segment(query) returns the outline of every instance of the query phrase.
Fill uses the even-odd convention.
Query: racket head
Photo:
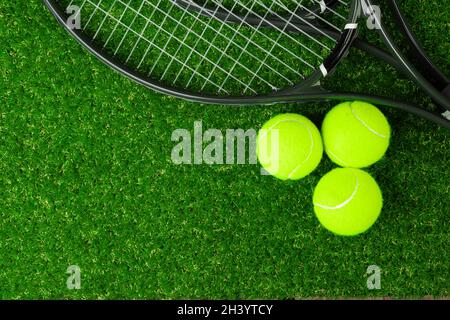
[[[75,0],[69,1],[43,0],[57,19],[74,38],[104,63],[130,78],[156,91],[194,101],[226,104],[232,101],[238,104],[272,102],[275,96],[281,96],[308,89],[335,68],[338,63],[346,54],[356,34],[356,29],[352,27],[358,19],[359,5],[357,0],[347,4],[341,0],[328,2],[326,12],[321,12],[322,1],[314,0],[300,1],[296,8],[290,8],[280,0],[268,2],[276,4],[271,6],[260,0],[250,0],[238,5],[232,0],[228,8],[217,0],[202,1],[160,0],[156,3],[143,0]],[[319,20],[323,24],[334,25],[340,32],[340,37],[334,40],[324,34],[318,39],[304,32],[291,33],[285,30],[292,27],[290,19],[302,20],[310,28]],[[216,13],[221,9],[234,17],[255,15],[263,22],[271,21],[268,17],[286,21],[284,26],[252,26],[242,21],[238,24],[232,24],[205,13],[205,8],[212,5]],[[184,8],[179,1],[200,8],[201,12]],[[80,30],[74,26],[77,15],[81,16]]]

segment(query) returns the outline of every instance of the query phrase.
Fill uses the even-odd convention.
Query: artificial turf
[[[319,179],[335,166],[326,156],[317,170],[303,180],[283,182],[261,174],[258,165],[175,165],[171,160],[171,133],[178,128],[193,130],[194,121],[201,120],[205,129],[258,128],[271,117],[282,112],[300,112],[319,125],[332,103],[278,105],[261,107],[228,107],[200,105],[155,93],[115,73],[91,56],[62,30],[40,1],[0,1],[0,299],[72,298],[77,299],[146,298],[282,298],[380,296],[400,297],[449,296],[449,132],[418,117],[383,107],[393,130],[390,148],[383,159],[368,169],[380,185],[384,198],[384,207],[379,220],[367,233],[354,238],[336,237],[320,226],[313,213],[312,192]],[[372,60],[362,65],[364,55],[353,51],[333,76],[333,83],[340,87],[386,94],[427,106],[429,102],[417,88],[381,63]],[[437,2],[407,0],[402,6],[425,49],[446,74],[450,74],[449,57],[449,7]],[[370,264],[382,268],[380,290],[367,290],[366,269]],[[78,264],[82,273],[80,290],[68,290],[66,268]]]

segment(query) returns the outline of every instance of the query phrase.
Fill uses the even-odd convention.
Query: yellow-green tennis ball
[[[358,101],[341,103],[328,112],[322,124],[322,134],[325,151],[331,160],[337,164],[343,167],[361,168],[369,166],[381,159],[385,153],[388,147],[391,133],[390,127],[387,120],[380,110],[368,103]]]
[[[310,120],[303,116],[296,114],[281,114],[272,118],[266,122],[258,133],[257,142],[257,153],[258,159],[262,166],[267,172],[276,177],[283,180],[297,180],[311,173],[319,164],[323,154],[323,148],[322,141],[319,130]]]
[[[325,228],[338,235],[350,236],[359,234],[369,229],[375,222],[379,216],[382,208],[382,195],[379,187],[374,179],[367,173],[359,169],[349,168],[338,168],[329,172],[320,179],[315,189],[313,197],[314,210],[317,217],[320,222]]]

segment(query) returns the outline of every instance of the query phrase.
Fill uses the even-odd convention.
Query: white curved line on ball
[[[354,117],[364,126],[371,132],[376,135],[382,138],[387,138],[387,136],[382,134],[378,132],[373,129],[368,125],[356,114],[351,105],[349,107]]]
[[[334,157],[344,165],[342,166],[348,166],[346,162],[346,161],[343,160],[339,157],[333,152],[328,148],[326,150],[327,154],[328,153]]]
[[[294,122],[299,124],[306,128],[307,131],[310,137],[311,143],[310,149],[308,154],[306,158],[291,171],[287,178],[289,179],[294,173],[296,171],[307,161],[308,161],[312,154],[314,143],[311,131],[302,121],[294,120],[279,120],[271,126],[261,135],[261,139],[267,135],[269,131],[279,124],[285,122]]]
[[[312,154],[314,145],[314,142],[310,128],[308,128],[305,124],[298,121],[301,125],[305,127],[309,135],[311,143],[309,152],[306,158],[299,164],[294,168],[288,176],[288,180],[297,170],[299,170],[302,165],[306,162],[308,161]]]
[[[352,194],[351,193],[350,197],[340,204],[339,204],[335,206],[330,206],[314,203],[314,206],[321,207],[319,208],[330,210],[334,210],[339,209],[343,207],[349,203],[351,201],[352,201],[356,194],[358,190],[359,186],[359,182],[358,178],[354,173],[355,181],[356,179],[356,184]]]

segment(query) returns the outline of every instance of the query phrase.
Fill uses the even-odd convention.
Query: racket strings
[[[325,14],[315,10],[323,1],[248,0],[232,1],[211,0],[207,1],[155,0],[71,0],[66,7],[74,5],[80,7],[75,15],[80,15],[82,28],[89,36],[126,65],[137,70],[162,83],[189,90],[224,95],[247,95],[273,92],[300,82],[317,69],[335,46],[336,40],[323,32],[313,21],[317,21],[336,30],[341,30],[346,20],[344,16],[348,5],[345,1],[340,1],[341,13],[335,8],[326,8]],[[317,31],[314,36],[304,30],[298,22]],[[247,17],[257,18],[258,24],[249,24]],[[235,23],[225,22],[232,17]],[[279,23],[273,23],[273,18],[276,18]],[[180,6],[181,2],[189,7]]]
[[[195,45],[191,46],[185,42],[187,37],[192,34],[199,40],[209,43],[209,47],[205,50],[209,51],[212,47],[216,50],[222,50],[214,44],[215,43],[204,38],[203,33],[200,34],[192,29],[196,22],[200,22],[204,31],[207,28],[211,28],[210,24],[204,22],[201,18],[201,11],[195,15],[184,9],[183,16],[187,13],[197,21],[189,26],[181,23],[182,19],[172,19],[176,24],[176,29],[180,26],[184,28],[186,31],[184,38],[180,40],[180,39],[173,36],[174,32],[170,33],[168,41],[166,43],[165,47],[169,44],[172,39],[175,39],[179,44],[177,49],[175,55],[179,54],[179,49],[184,46],[191,50],[191,52],[199,55],[201,59],[213,65],[214,71],[217,69],[226,73],[227,77],[226,80],[230,77],[239,82],[245,86],[247,85],[233,75],[232,72],[225,70],[221,67],[220,61],[213,61],[206,55],[198,52]],[[275,86],[253,72],[250,68],[243,64],[237,59],[226,53],[226,51],[222,51],[226,57],[234,62],[233,69],[237,64],[248,72],[251,73],[263,82],[275,89]],[[164,72],[160,80],[162,80],[172,64],[172,60]],[[265,50],[265,54],[272,55],[269,51]],[[246,40],[251,41],[248,37]],[[182,66],[186,66],[185,62]],[[155,9],[159,9],[156,6]],[[166,15],[170,18],[170,15]]]
[[[265,16],[259,16],[260,20],[259,24],[248,37],[240,31],[244,24],[252,27],[247,23],[245,21],[245,15],[237,27],[224,23],[221,24],[219,31],[225,26],[232,32],[231,38],[228,38],[219,32],[216,34],[226,39],[223,39],[229,43],[218,59],[219,64],[224,56],[229,57],[225,54],[230,45],[236,45],[241,51],[237,58],[232,58],[235,62],[231,68],[230,74],[239,63],[239,58],[246,52],[253,57],[259,62],[259,66],[256,72],[249,70],[253,75],[252,79],[258,77],[258,72],[263,66],[268,68],[282,77],[291,84],[294,84],[289,79],[282,75],[279,71],[268,65],[266,62],[269,57],[274,59],[281,63],[284,67],[289,69],[303,79],[303,75],[299,73],[289,65],[280,59],[272,53],[275,46],[280,46],[282,50],[287,52],[301,61],[309,67],[314,69],[314,67],[306,61],[300,57],[297,57],[292,51],[285,47],[280,45],[278,41],[283,34],[284,33],[279,33],[278,37],[274,39],[259,31],[259,26],[267,20],[267,15],[271,13],[272,7],[276,2],[271,2],[273,3],[268,7]],[[269,50],[266,49],[253,40],[257,34],[265,38],[272,44]],[[254,45],[264,53],[265,57],[261,60],[257,57],[247,50],[249,44]],[[237,43],[233,43],[233,39],[238,35],[242,37],[248,42],[243,46],[242,46]],[[230,16],[236,15],[233,12],[234,6],[230,9],[222,8],[218,2],[215,11],[218,11],[220,7]],[[211,41],[207,51],[214,47],[214,41]],[[304,45],[305,49],[316,55],[320,58],[321,57]],[[247,10],[247,16],[251,13],[252,8],[245,7]],[[199,12],[203,12],[204,8],[197,5],[194,6],[198,6]],[[244,90],[244,94],[249,87],[250,82],[246,86],[246,90]],[[275,90],[277,89],[274,85],[268,84]],[[290,38],[294,41],[297,42],[296,38]],[[256,0],[253,5],[258,3]],[[199,21],[204,24],[202,20]],[[210,16],[214,17],[214,14]]]

